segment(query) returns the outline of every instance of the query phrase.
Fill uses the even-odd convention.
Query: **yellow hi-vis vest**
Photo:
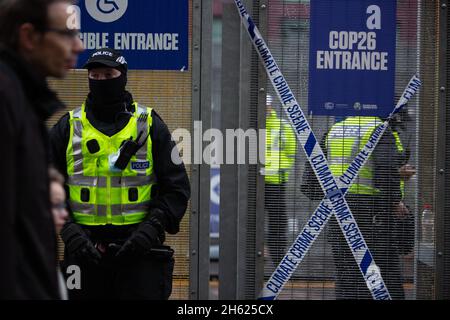
[[[340,177],[347,169],[356,156],[368,141],[373,132],[382,122],[381,118],[373,117],[350,117],[345,120],[334,124],[327,136],[327,145],[328,161],[331,171],[335,177]],[[352,186],[350,187],[349,192],[353,194],[372,195],[377,195],[380,191],[374,186],[373,175],[374,170],[372,158],[370,156],[365,165],[361,168],[357,177]]]
[[[295,161],[296,147],[296,136],[290,124],[285,121],[277,117],[276,113],[273,109],[267,116],[266,121],[266,142],[265,163],[264,174],[266,183],[271,184],[280,184],[287,181],[289,177],[289,172]]]
[[[392,132],[395,138],[396,145],[397,151],[400,154],[398,155],[403,155],[404,149],[403,145],[400,138],[399,134],[397,131],[393,130]],[[402,179],[400,179],[400,188],[402,196],[402,200],[404,198],[405,194],[405,181]]]
[[[111,169],[111,164],[115,162],[113,157],[118,151],[124,140],[136,139],[141,131],[140,144],[147,135],[152,125],[151,108],[146,108],[134,103],[135,111],[127,124],[121,131],[110,137],[97,130],[86,117],[85,105],[70,112],[70,137],[66,152],[70,206],[72,210],[74,219],[78,223],[84,225],[124,225],[138,223],[144,220],[148,212],[148,206],[151,199],[151,190],[155,182],[153,169],[152,142],[150,135],[143,145],[131,159],[124,170]],[[100,148],[90,148],[94,153],[90,152],[87,143],[95,138]],[[146,121],[142,121],[143,117],[138,121],[139,116],[146,113],[148,117]]]

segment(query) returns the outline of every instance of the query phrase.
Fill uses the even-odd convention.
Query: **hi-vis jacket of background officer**
[[[328,161],[331,171],[335,177],[340,177],[347,169],[358,153],[369,140],[374,130],[383,122],[380,118],[374,117],[350,117],[345,120],[337,123],[331,128],[327,136],[327,141]],[[350,187],[349,192],[354,194],[371,195],[377,195],[381,191],[375,187],[374,180],[374,164],[371,156],[366,163],[361,169],[357,178],[352,186]]]
[[[290,170],[295,163],[296,145],[296,136],[290,124],[286,121],[279,118],[274,110],[271,110],[266,119],[266,142],[265,165],[265,182],[269,184],[280,184],[288,181]]]
[[[70,204],[75,222],[84,225],[103,225],[107,224],[118,225],[134,224],[143,221],[147,215],[149,203],[151,199],[151,191],[155,181],[153,169],[152,140],[149,136],[149,129],[152,125],[151,109],[140,106],[134,102],[135,111],[124,128],[110,137],[99,131],[87,120],[86,115],[85,105],[70,112],[70,136],[66,151],[66,155]],[[113,166],[122,145],[130,138],[141,141],[141,145],[124,170],[118,170]]]
[[[400,158],[403,160],[405,151],[405,149],[401,140],[398,132],[394,130],[392,132],[395,139],[395,142],[398,153]],[[405,195],[405,182],[402,178],[400,181],[400,186],[402,197],[403,199]]]

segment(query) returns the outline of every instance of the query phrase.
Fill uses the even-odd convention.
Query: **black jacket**
[[[175,144],[166,125],[157,113],[153,109],[152,113],[153,121],[150,130],[150,136],[152,140],[152,150],[154,165],[154,172],[156,176],[157,186],[153,188],[154,192],[150,208],[159,208],[165,213],[163,217],[159,217],[167,232],[174,234],[178,232],[180,222],[186,210],[188,201],[190,196],[190,186],[187,174],[183,164],[175,165],[171,159],[171,154]],[[50,133],[52,162],[67,178],[66,157],[66,151],[69,139],[70,130],[69,119],[69,115],[67,112],[52,129]],[[87,118],[96,129],[109,136],[111,136],[123,129],[128,122],[129,116],[123,113],[118,114],[112,118],[116,121],[108,122],[99,121],[95,116],[90,105],[89,95],[86,101]],[[117,226],[110,227],[106,226],[89,227],[93,237],[98,239],[107,238],[107,239],[114,238],[116,234],[120,235],[129,233],[127,227],[121,228]],[[124,103],[127,107],[128,111],[134,112],[132,95],[127,92]]]
[[[50,208],[48,169],[48,152],[47,132],[44,121],[62,104],[47,86],[45,79],[37,76],[29,65],[15,54],[0,46],[0,136],[2,140],[2,151],[0,157],[0,166],[2,170],[0,201],[0,299],[58,299],[56,267],[56,235]]]

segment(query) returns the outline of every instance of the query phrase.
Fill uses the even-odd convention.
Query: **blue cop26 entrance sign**
[[[316,115],[339,115],[384,116],[388,115],[394,104],[395,62],[396,20],[396,0],[311,0],[310,20],[309,103],[309,110]]]
[[[157,70],[188,70],[188,0],[80,0],[79,4],[81,16],[81,38],[87,51],[80,56],[78,68],[80,68],[94,50],[104,47],[114,48],[121,51],[127,60],[129,68],[134,69]]]

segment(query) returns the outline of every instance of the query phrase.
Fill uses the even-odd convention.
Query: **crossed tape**
[[[344,196],[349,188],[343,188],[330,171],[327,160],[301,108],[259,31],[244,6],[241,0],[234,0],[242,21],[262,62],[274,88],[300,143],[304,150],[323,191],[326,196],[325,203],[320,205],[316,212],[326,213],[327,220],[333,211],[342,230],[351,224],[356,226],[357,234],[361,240],[357,247],[352,247],[352,253],[365,280],[366,284],[374,299],[379,300],[391,298],[380,272],[367,245]],[[285,256],[279,266],[284,269],[275,291],[270,285],[274,282],[269,282],[265,285],[260,299],[275,299],[298,265],[295,260]],[[293,247],[306,252],[311,246],[316,236],[307,230],[303,230],[298,237],[302,243],[294,242]],[[314,163],[319,160],[322,165],[320,175]],[[392,116],[398,112],[405,103],[394,109]],[[344,232],[347,243],[351,246],[351,242]],[[283,263],[289,262],[288,268]],[[303,253],[297,258],[305,257]],[[273,277],[277,276],[275,271]]]
[[[332,207],[328,199],[324,198],[307,222],[269,279],[264,286],[259,298],[264,299],[272,299],[276,298],[301,262],[311,247],[314,241],[322,231],[333,213]],[[359,171],[365,164],[386,130],[389,124],[389,120],[404,107],[417,91],[421,84],[420,80],[414,75],[410,80],[400,99],[386,121],[378,126],[374,131],[366,144],[356,156],[343,175],[338,180],[338,185],[345,195],[355,180]],[[371,277],[371,281],[376,281],[375,275]]]

